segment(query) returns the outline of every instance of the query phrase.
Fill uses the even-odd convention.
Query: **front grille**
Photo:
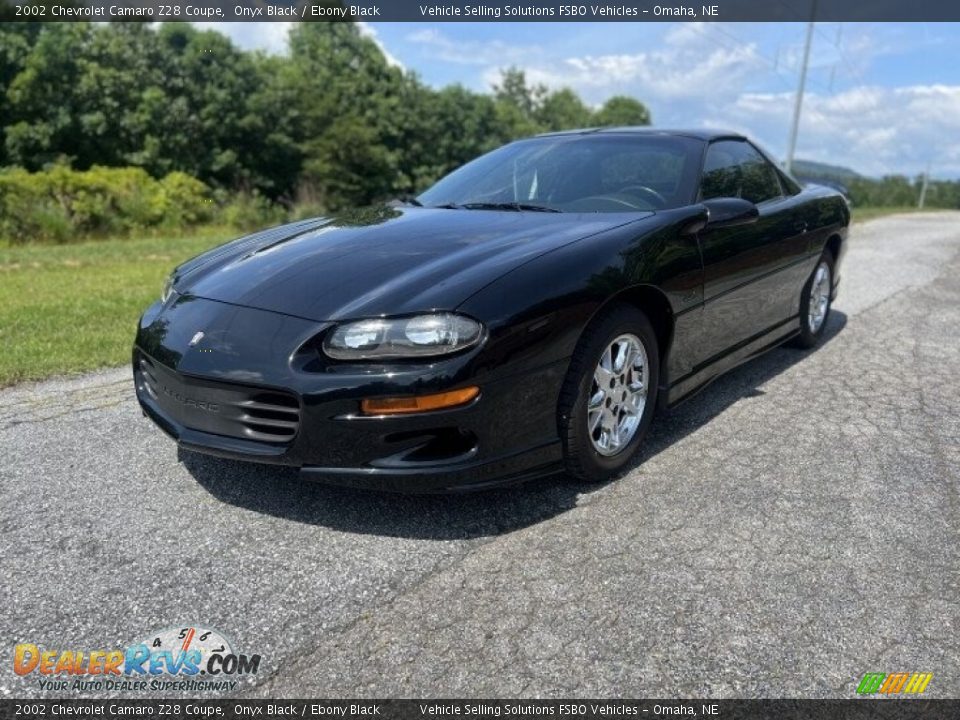
[[[245,426],[249,438],[270,442],[285,442],[293,439],[298,430],[300,417],[299,405],[296,399],[285,394],[273,392],[261,392],[249,399],[240,401],[234,404],[242,413],[240,420]]]
[[[142,394],[154,402],[167,415],[178,424],[190,429],[232,437],[270,443],[289,443],[297,434],[300,422],[300,406],[296,397],[287,392],[246,387],[233,384],[207,381],[180,375],[155,362],[139,352],[136,367],[137,382]]]
[[[137,365],[140,371],[140,386],[153,400],[157,400],[158,396],[158,383],[155,373],[153,363],[141,354]]]

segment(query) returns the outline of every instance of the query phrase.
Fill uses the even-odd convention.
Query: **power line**
[[[862,80],[864,76],[863,68],[857,69],[844,50],[840,39],[843,23],[837,23],[838,30],[837,37],[831,40],[819,27],[815,28],[815,33],[828,42],[837,53],[842,63],[849,72],[852,80]]]
[[[923,209],[924,207],[926,197],[928,188],[930,171],[932,162],[928,162],[925,172],[923,174],[923,180],[918,203],[918,209]]]
[[[701,36],[726,50],[740,50],[751,44],[727,30],[720,28],[715,22],[705,25],[699,25],[694,28]],[[793,78],[785,76],[780,70],[780,64],[778,59],[773,59],[753,48],[753,56],[770,66],[773,75],[788,88],[793,88]],[[721,41],[705,31],[705,27],[709,27],[714,32],[724,36],[732,41],[732,45]],[[810,83],[827,93],[832,93],[826,86],[816,80],[810,79]]]

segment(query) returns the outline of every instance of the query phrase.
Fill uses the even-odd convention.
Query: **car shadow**
[[[225,503],[292,521],[348,532],[417,539],[450,540],[493,536],[513,531],[561,514],[577,505],[578,498],[606,485],[579,483],[562,474],[527,482],[522,485],[467,494],[435,495],[400,495],[329,486],[300,479],[295,469],[228,460],[180,450],[178,459],[204,489]],[[693,399],[657,417],[643,449],[626,473],[701,427],[738,400],[765,394],[759,387],[816,351],[777,348],[716,380]],[[820,350],[841,332],[848,318],[836,309],[831,313]]]
[[[656,417],[643,446],[634,459],[620,475],[627,474],[643,463],[710,421],[740,399],[764,396],[766,392],[759,387],[812,354],[821,350],[840,334],[847,323],[847,315],[835,309],[831,309],[821,342],[812,350],[803,350],[788,346],[780,346],[755,359],[749,361],[715,380],[701,391],[670,410],[661,413]]]

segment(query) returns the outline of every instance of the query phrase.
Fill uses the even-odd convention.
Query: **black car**
[[[602,481],[624,467],[641,444],[657,408],[672,406],[736,365],[788,340],[809,348],[821,337],[835,295],[850,216],[843,197],[824,188],[804,189],[745,137],[729,133],[623,128],[554,133],[511,143],[459,168],[414,200],[285,225],[228,243],[176,267],[159,300],[140,319],[133,355],[136,394],[146,414],[186,448],[211,454],[298,467],[303,477],[348,485],[404,491],[472,490],[562,470],[582,480]]]

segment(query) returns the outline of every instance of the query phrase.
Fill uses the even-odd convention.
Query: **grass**
[[[858,207],[854,206],[852,209],[852,222],[857,223],[863,222],[895,214],[910,213],[920,212],[916,206],[892,207]],[[927,211],[935,211],[939,208],[926,208]]]
[[[65,245],[39,245],[5,248],[0,246],[0,387],[17,382],[120,365],[128,362],[137,319],[142,311],[158,297],[164,278],[176,264],[237,234],[223,229],[209,229],[189,237],[107,240]]]

